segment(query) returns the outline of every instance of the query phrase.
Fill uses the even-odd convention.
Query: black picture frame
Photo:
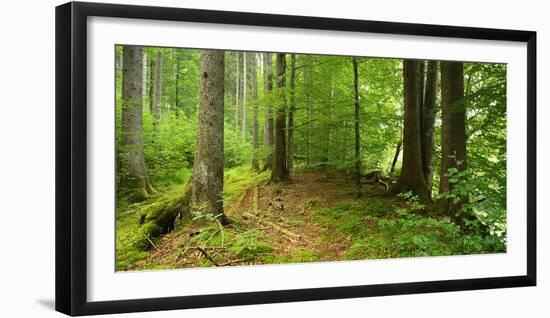
[[[536,32],[511,30],[357,20],[204,10],[160,7],[71,2],[56,7],[56,219],[56,310],[69,315],[84,315],[255,304],[391,295],[427,293],[526,286],[536,286]],[[527,43],[527,174],[527,214],[527,275],[521,276],[449,280],[342,287],[318,288],[221,294],[91,302],[87,302],[87,221],[86,217],[87,199],[87,62],[87,18],[92,16],[157,20],[180,21],[292,28],[347,31],[402,35],[510,41]]]

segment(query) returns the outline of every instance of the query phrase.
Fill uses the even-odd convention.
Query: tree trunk
[[[429,191],[425,179],[423,169],[421,139],[421,107],[420,103],[421,85],[420,66],[418,61],[414,60],[403,60],[404,112],[403,145],[403,156],[401,173],[399,180],[394,189],[397,192],[405,192],[410,191],[419,196],[422,201],[430,201]]]
[[[123,53],[122,98],[121,135],[122,158],[121,162],[124,175],[122,179],[122,188],[134,191],[139,199],[145,198],[152,190],[151,186],[148,179],[143,150],[144,146],[142,122],[142,83],[143,77],[142,72],[143,68],[142,49],[135,46],[123,46]]]
[[[248,62],[247,53],[243,51],[243,89],[242,110],[242,123],[241,132],[243,140],[246,140],[247,117],[246,106],[247,108],[247,76],[248,78],[247,67]]]
[[[264,53],[264,77],[265,85],[264,89],[266,102],[265,109],[264,140],[264,147],[269,148],[269,152],[265,159],[264,168],[261,170],[271,169],[272,163],[272,149],[274,142],[274,122],[271,96],[273,88],[273,74],[272,57],[271,53]]]
[[[179,104],[178,105],[179,95],[179,83],[180,79],[179,76],[180,62],[176,52],[176,57],[177,61],[176,61],[175,88],[175,92],[174,105],[176,110],[178,110]]]
[[[296,59],[295,54],[291,54],[290,77],[290,101],[288,119],[288,128],[287,157],[287,167],[289,174],[292,172],[293,166],[294,144],[294,115],[296,108],[295,84],[296,64]]]
[[[253,110],[253,138],[252,143],[253,149],[252,168],[257,171],[259,170],[258,151],[259,144],[258,139],[259,138],[258,133],[258,93],[257,70],[257,56],[255,52],[250,54],[251,61],[250,65],[251,71],[252,90]]]
[[[147,63],[148,57],[147,59],[147,54],[143,53],[142,56],[143,61],[142,62],[142,94],[141,92],[143,106],[145,107],[147,92]]]
[[[401,151],[402,143],[400,140],[397,144],[395,153],[391,164],[390,173],[393,174],[395,170],[395,168],[399,155]]]
[[[161,108],[162,86],[162,82],[163,56],[161,52],[158,52],[156,60],[155,81],[155,90],[153,107],[152,111],[154,132],[159,132],[159,128],[161,117]]]
[[[428,61],[427,65],[422,114],[422,148],[424,174],[430,195],[431,196],[433,173],[433,163],[434,151],[435,137],[434,133],[435,129],[435,118],[437,110],[436,107],[436,90],[438,66],[437,61]]]
[[[446,174],[449,168],[456,168],[459,170],[465,170],[467,166],[466,159],[466,108],[458,102],[464,97],[464,85],[463,64],[460,62],[441,62],[441,108],[442,112],[441,116],[442,120],[441,127],[441,149],[442,155],[441,160],[440,183],[439,192],[442,193],[450,191],[452,186]],[[460,204],[453,206],[449,200],[442,200],[442,204],[444,212],[451,213],[459,209]]]
[[[224,153],[224,73],[225,63],[223,50],[201,50],[200,59],[200,99],[198,111],[198,133],[192,175],[183,192],[181,197],[156,210],[150,212],[145,218],[144,231],[152,237],[169,232],[174,229],[174,222],[178,215],[188,215],[191,208],[199,209],[204,212],[216,215],[219,222],[226,226],[230,221],[224,213],[223,203]]]
[[[239,121],[240,116],[240,108],[239,104],[240,96],[240,77],[239,73],[240,59],[240,52],[236,52],[236,78],[235,85],[236,89],[235,96],[235,131],[238,132],[239,130],[240,124],[239,126],[240,120]]]
[[[149,89],[148,93],[149,97],[149,110],[151,114],[153,113],[154,101],[154,89],[155,83],[154,79],[155,69],[154,71],[155,65],[155,60],[152,55],[149,60],[150,60],[149,65]]]
[[[288,172],[286,162],[286,100],[285,96],[286,72],[286,54],[282,53],[277,53],[276,57],[277,79],[277,88],[279,108],[277,108],[275,124],[275,138],[271,179],[274,183],[288,179]]]
[[[355,170],[354,172],[356,187],[356,196],[360,197],[362,193],[361,188],[361,171],[360,148],[360,110],[358,76],[358,69],[357,60],[353,56],[352,61],[354,78],[353,82],[354,96],[354,123],[355,143],[354,148],[355,152],[354,161],[354,166]]]
[[[311,147],[310,143],[311,135],[311,123],[312,103],[311,90],[310,92],[312,79],[311,76],[311,68],[310,64],[312,59],[308,56],[306,57],[307,63],[306,68],[304,71],[304,79],[306,95],[306,123],[307,123],[305,136],[306,142],[306,165],[310,166],[311,160]]]
[[[225,216],[223,206],[224,152],[224,50],[202,50],[200,60],[201,77],[200,84],[200,101],[198,119],[198,134],[191,181],[191,197],[193,205],[205,205],[208,212],[219,215],[219,219],[223,224],[227,224],[228,220]]]

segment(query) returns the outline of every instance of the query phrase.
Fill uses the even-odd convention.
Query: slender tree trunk
[[[143,138],[142,117],[142,83],[143,77],[142,73],[143,67],[142,65],[143,61],[141,48],[134,46],[123,46],[123,59],[124,61],[122,79],[122,103],[121,134],[122,158],[121,163],[123,167],[124,176],[122,182],[122,188],[130,190],[135,192],[139,199],[145,198],[152,190],[151,186],[148,179],[143,150],[144,146]]]
[[[235,131],[238,132],[239,130],[240,124],[239,126],[240,119],[239,121],[240,115],[240,108],[239,104],[240,96],[240,76],[239,72],[240,64],[240,52],[236,52],[236,78],[235,85],[236,89],[235,96]]]
[[[258,133],[258,93],[257,70],[257,56],[255,52],[250,54],[251,61],[250,65],[251,71],[252,90],[253,110],[253,138],[252,143],[253,149],[252,168],[257,171],[259,170],[258,151],[259,144],[258,139],[259,138]]]
[[[402,143],[400,140],[397,144],[395,153],[391,164],[390,173],[393,174],[395,170],[395,168],[399,155],[401,151]]]
[[[242,110],[242,123],[241,132],[243,140],[246,140],[247,117],[247,84],[248,72],[247,65],[248,63],[247,52],[243,52],[243,89]]]
[[[277,88],[279,106],[277,110],[275,124],[275,138],[273,159],[271,179],[274,183],[288,179],[288,172],[286,162],[286,100],[285,96],[286,72],[286,54],[282,53],[278,53],[276,57],[277,79]]]
[[[404,117],[403,140],[403,159],[401,172],[399,180],[393,191],[402,192],[411,191],[417,195],[424,201],[430,201],[430,197],[423,170],[421,139],[421,107],[419,94],[421,94],[421,79],[419,62],[415,60],[403,60],[404,102]]]
[[[154,78],[155,70],[155,60],[152,55],[149,60],[150,60],[149,65],[149,89],[148,93],[149,97],[149,110],[151,114],[153,113],[154,103],[154,91],[155,83]]]
[[[142,102],[144,107],[145,107],[147,92],[147,63],[148,57],[147,59],[147,54],[143,53],[142,56],[143,59],[142,64],[142,94],[141,92],[142,98]]]
[[[156,67],[155,76],[156,76],[155,83],[155,93],[153,107],[152,111],[153,121],[153,127],[155,132],[159,133],[159,128],[161,117],[161,108],[162,86],[162,82],[163,56],[161,52],[158,51],[156,61]]]
[[[441,62],[441,108],[442,112],[441,117],[441,150],[442,154],[441,161],[440,184],[439,191],[441,193],[450,191],[452,188],[452,184],[446,174],[449,168],[456,168],[460,171],[465,170],[467,166],[466,157],[466,108],[458,102],[464,97],[464,85],[463,64],[460,62]],[[443,211],[452,214],[459,209],[460,204],[453,204],[448,200],[442,200]]]
[[[307,62],[306,68],[304,72],[304,77],[306,96],[306,120],[307,124],[306,129],[306,165],[310,166],[311,160],[311,147],[310,142],[311,136],[310,138],[311,130],[311,113],[312,101],[310,89],[311,89],[311,75],[310,58],[309,56],[306,58]]]
[[[294,142],[294,118],[296,107],[295,85],[296,67],[296,59],[295,54],[291,54],[290,77],[290,101],[288,117],[288,128],[287,157],[287,167],[289,174],[293,171]]]
[[[178,105],[179,95],[179,85],[180,77],[179,79],[180,62],[176,53],[176,59],[177,59],[176,63],[175,86],[175,99],[174,101],[175,109],[178,110],[179,104]]]
[[[356,187],[356,196],[359,197],[362,195],[360,177],[361,179],[361,171],[360,148],[360,110],[358,76],[358,69],[357,60],[353,56],[352,61],[354,78],[353,82],[354,96],[354,124],[355,142],[354,151],[355,149],[354,163],[355,171],[354,171]]]
[[[269,152],[265,159],[264,167],[265,168],[261,170],[271,169],[272,164],[272,160],[274,140],[274,123],[272,103],[273,77],[272,57],[271,53],[264,53],[264,65],[265,79],[264,77],[265,85],[264,89],[266,102],[265,109],[264,139],[264,147],[268,148]]]
[[[438,67],[437,61],[428,61],[426,71],[426,78],[424,92],[424,96],[422,114],[422,145],[423,165],[424,173],[429,192],[431,197],[433,174],[433,163],[435,139],[435,118],[437,110],[436,107],[436,91]]]
[[[191,182],[191,198],[194,205],[204,204],[208,212],[218,215],[222,224],[227,224],[228,220],[224,213],[223,202],[223,187],[224,173],[223,166],[224,160],[223,156],[224,152],[224,50],[202,50],[200,60],[201,77],[200,84],[200,102],[198,118],[198,135]]]

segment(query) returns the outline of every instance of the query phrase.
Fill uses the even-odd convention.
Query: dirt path
[[[189,252],[191,238],[201,231],[196,224],[190,224],[163,237],[151,250],[148,258],[138,262],[128,269],[148,268],[154,263],[154,268],[169,268],[207,266],[214,262],[218,265],[278,263],[340,260],[352,244],[351,237],[339,236],[326,239],[327,230],[320,226],[315,210],[330,207],[342,202],[354,199],[353,181],[346,175],[327,172],[303,172],[294,174],[292,181],[248,188],[238,197],[225,206],[226,214],[235,222],[223,231],[227,239],[223,244],[231,244],[232,235],[253,229],[261,232],[261,243],[270,246],[269,258],[238,259],[234,254],[224,252],[224,246],[209,246],[204,252],[199,249]],[[368,192],[371,187],[367,186],[363,189]],[[212,233],[217,236],[221,233]]]

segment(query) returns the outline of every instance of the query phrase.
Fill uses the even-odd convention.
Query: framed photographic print
[[[173,8],[72,2],[56,7],[56,310],[71,315],[83,315],[482,289],[536,285],[536,32]]]

